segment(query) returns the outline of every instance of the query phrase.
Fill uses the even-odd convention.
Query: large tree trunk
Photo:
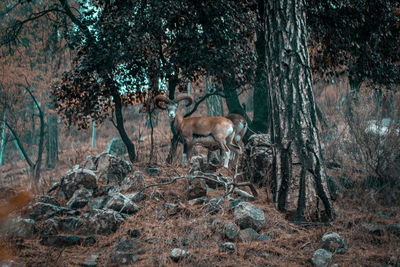
[[[305,214],[311,214],[311,207],[315,207],[318,202],[317,196],[322,201],[327,218],[331,220],[335,215],[326,184],[326,172],[323,162],[317,125],[315,105],[312,90],[312,78],[307,47],[307,32],[304,0],[265,0],[265,27],[266,53],[265,57],[266,63],[267,88],[271,88],[270,94],[271,100],[270,114],[272,114],[272,141],[275,145],[274,168],[275,191],[274,196],[277,208],[282,211],[290,210],[293,205],[297,212],[297,220],[301,221],[305,219]],[[297,195],[297,204],[293,201],[295,197],[294,191]],[[288,202],[288,198],[293,203],[291,207]],[[298,163],[294,169],[294,162]]]

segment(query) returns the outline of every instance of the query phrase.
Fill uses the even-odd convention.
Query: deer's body
[[[164,96],[157,96],[155,102],[157,106],[168,111],[169,117],[175,119],[173,126],[176,132],[181,135],[184,143],[184,150],[182,160],[186,164],[191,159],[193,146],[200,144],[208,148],[208,146],[216,143],[221,152],[221,155],[224,154],[224,167],[228,168],[230,154],[231,150],[229,149],[238,150],[241,154],[241,148],[233,144],[232,142],[235,136],[234,124],[231,120],[224,117],[198,117],[184,118],[181,114],[177,113],[178,103],[183,100],[187,100],[192,103],[191,97],[187,96],[179,97],[176,101],[170,100]],[[159,104],[160,102],[165,102],[165,107]]]

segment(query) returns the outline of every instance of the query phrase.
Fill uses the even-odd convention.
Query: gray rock
[[[97,242],[95,237],[93,236],[89,236],[85,238],[82,243],[82,246],[87,247],[92,246]]]
[[[83,267],[93,267],[97,266],[97,261],[98,255],[96,254],[94,254],[92,255],[85,259],[85,260],[82,264]]]
[[[206,162],[205,156],[201,155],[196,155],[192,157],[190,161],[190,166],[189,173],[190,175],[194,175],[196,173],[203,171],[204,162]]]
[[[89,209],[93,210],[94,209],[104,209],[104,208],[109,200],[109,199],[110,198],[102,196],[104,197],[90,198],[89,200],[87,206],[88,204]]]
[[[124,252],[116,251],[111,254],[111,262],[115,264],[117,264],[117,266],[130,265],[131,265],[136,262],[137,262],[137,256],[135,253],[129,252]]]
[[[381,236],[383,233],[382,229],[378,226],[374,224],[370,223],[361,223],[360,228],[364,231],[374,235]]]
[[[33,204],[30,214],[30,218],[36,221],[41,220],[43,220],[54,216],[58,214],[60,214],[61,210],[60,208],[54,205],[40,202],[36,202],[38,203]]]
[[[40,242],[41,244],[46,246],[61,247],[66,247],[78,245],[81,245],[83,238],[76,236],[67,236],[57,235],[55,236],[46,236],[42,238]]]
[[[20,263],[13,260],[3,260],[5,261],[0,261],[0,267],[22,267],[26,265]]]
[[[207,190],[205,181],[201,179],[190,179],[192,180],[188,180],[187,189],[187,199],[190,200],[197,198],[203,197],[207,195]]]
[[[79,188],[81,189],[76,190],[72,196],[67,203],[67,207],[71,208],[72,209],[80,209],[86,206],[88,202],[92,195],[92,192],[85,188]]]
[[[202,196],[204,197],[201,197],[189,200],[188,203],[188,204],[192,206],[202,204],[206,202],[207,201],[207,197],[206,196]]]
[[[59,204],[57,200],[53,197],[48,195],[40,195],[42,196],[37,196],[35,200],[37,200],[34,202],[40,202],[50,204],[55,206],[59,206]]]
[[[229,198],[229,204],[228,208],[230,211],[234,209],[240,202],[242,202],[244,201],[239,198],[235,199],[236,198]]]
[[[234,192],[236,194],[244,201],[254,201],[255,199],[256,198],[252,195],[243,190],[237,189],[235,189]]]
[[[92,210],[82,215],[81,220],[82,218],[82,226],[78,229],[78,233],[84,235],[95,235],[93,234],[105,235],[113,233],[118,229],[120,225],[124,220],[122,216],[117,212],[113,210]]]
[[[134,202],[140,202],[146,199],[146,195],[142,192],[136,192],[126,195],[125,196],[129,199]]]
[[[158,176],[160,174],[161,170],[159,168],[155,167],[148,167],[147,169],[147,173],[151,176]]]
[[[31,219],[24,219],[20,217],[16,217],[18,218],[13,219],[10,224],[7,224],[6,229],[7,229],[6,233],[7,237],[14,238],[30,239],[33,238],[37,231],[36,227],[35,226],[35,221]]]
[[[250,137],[246,145],[241,162],[240,161],[239,168],[241,170],[246,170],[246,176],[249,181],[253,183],[258,185],[259,187],[264,186],[271,184],[273,176],[269,175],[272,165],[273,159],[273,146],[270,140],[269,135],[265,134],[254,134],[250,136]]]
[[[112,139],[111,139],[106,151],[106,153],[113,155],[117,157],[120,157],[127,153],[127,149],[124,143],[121,138],[114,138]]]
[[[183,250],[179,248],[174,248],[171,252],[170,256],[173,261],[177,262],[182,259],[191,255],[190,254],[188,251]]]
[[[143,245],[136,240],[128,239],[124,239],[116,246],[115,251],[122,252],[133,252],[136,254],[144,254],[145,252],[143,248]]]
[[[108,202],[106,206],[106,208],[108,208],[116,211],[121,213],[130,214],[128,215],[133,214],[139,211],[139,207],[129,199],[127,198],[123,195],[119,193],[118,194],[114,194]]]
[[[44,221],[43,225],[40,226],[40,236],[48,236],[57,235],[59,230],[59,228],[60,218],[56,216],[55,217],[48,219]]]
[[[64,233],[74,233],[82,224],[82,220],[78,218],[70,216],[60,220],[59,225],[59,230]]]
[[[228,242],[226,242],[222,244],[219,249],[220,252],[229,252],[227,253],[232,254],[236,249],[236,247],[234,243]]]
[[[324,249],[319,249],[315,251],[311,259],[313,266],[318,267],[327,267],[331,260],[333,255],[332,253]]]
[[[254,205],[251,204],[247,202],[240,202],[234,209],[234,216],[235,222],[241,229],[252,228],[258,232],[261,228],[266,222],[263,211]]]
[[[96,172],[99,178],[98,179],[100,183],[107,184],[120,184],[125,178],[128,173],[132,170],[132,164],[118,157],[114,156],[110,154],[103,153],[96,157],[97,159]]]
[[[337,233],[333,232],[327,232],[322,236],[321,240],[324,249],[333,253],[338,254],[343,254],[347,251],[347,247],[342,238]]]
[[[259,241],[259,235],[254,229],[250,228],[248,228],[241,230],[239,233],[239,240],[242,242],[250,242]]]
[[[225,235],[225,231],[224,228],[226,223],[225,223],[223,219],[217,218],[211,218],[209,223],[208,225],[213,233],[217,233],[221,235],[223,237]]]
[[[73,195],[75,191],[82,187],[95,190],[97,189],[97,179],[96,174],[92,171],[88,169],[79,168],[79,166],[75,166],[73,169],[68,172],[65,176],[61,178],[60,187],[67,200],[69,200]]]
[[[239,228],[234,223],[230,222],[227,222],[224,227],[225,237],[229,240],[233,240],[238,236],[239,232]]]

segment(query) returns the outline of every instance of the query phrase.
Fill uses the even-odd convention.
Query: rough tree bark
[[[323,203],[328,220],[334,219],[335,215],[326,184],[326,172],[323,162],[317,125],[316,111],[312,89],[312,78],[307,47],[307,34],[305,8],[305,0],[265,0],[265,33],[266,47],[265,52],[267,84],[266,88],[270,88],[271,106],[269,111],[272,117],[271,137],[275,147],[274,164],[273,174],[276,188],[274,195],[277,208],[281,211],[286,211],[287,206],[288,190],[291,185],[296,184],[298,195],[296,220],[301,221],[305,220],[306,205],[306,194],[307,188],[314,184],[315,194]],[[293,162],[300,163],[298,173],[294,173]],[[307,183],[310,179],[315,183]]]

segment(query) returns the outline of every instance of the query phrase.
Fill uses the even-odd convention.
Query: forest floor
[[[266,222],[258,234],[270,237],[270,240],[249,242],[234,241],[237,249],[231,254],[218,250],[222,243],[226,242],[220,229],[226,222],[233,222],[233,213],[228,211],[228,200],[221,204],[225,212],[212,215],[201,205],[189,205],[185,192],[185,179],[176,182],[175,184],[150,188],[146,192],[146,201],[139,203],[140,211],[126,220],[115,233],[105,236],[96,236],[97,243],[90,247],[75,246],[63,248],[57,248],[40,245],[39,239],[23,240],[8,240],[7,244],[13,256],[14,262],[27,266],[80,266],[91,255],[97,255],[97,266],[110,266],[110,255],[120,241],[130,237],[131,233],[136,230],[135,240],[142,250],[135,265],[142,266],[311,266],[311,258],[315,250],[322,247],[320,239],[326,232],[336,232],[343,238],[348,250],[343,254],[333,256],[331,263],[340,266],[400,266],[400,232],[391,230],[386,226],[400,223],[400,211],[399,202],[387,202],[387,196],[373,191],[365,192],[357,183],[352,190],[341,188],[340,196],[334,203],[337,216],[336,220],[329,223],[315,222],[299,224],[286,220],[285,214],[278,212],[268,198],[265,190],[258,189],[259,197],[252,203],[264,211]],[[174,166],[163,164],[156,165],[162,171],[157,178],[146,175],[147,163],[134,163],[132,169],[142,171],[147,184],[158,183],[170,177],[175,177],[187,173],[187,167],[178,164]],[[190,256],[175,264],[169,256],[174,247],[180,247],[190,252]],[[160,201],[148,198],[154,189],[165,197]],[[208,199],[224,195],[222,190],[207,192]],[[177,203],[173,210],[165,210],[165,203]],[[400,195],[399,191],[390,193],[394,197],[393,201]]]

